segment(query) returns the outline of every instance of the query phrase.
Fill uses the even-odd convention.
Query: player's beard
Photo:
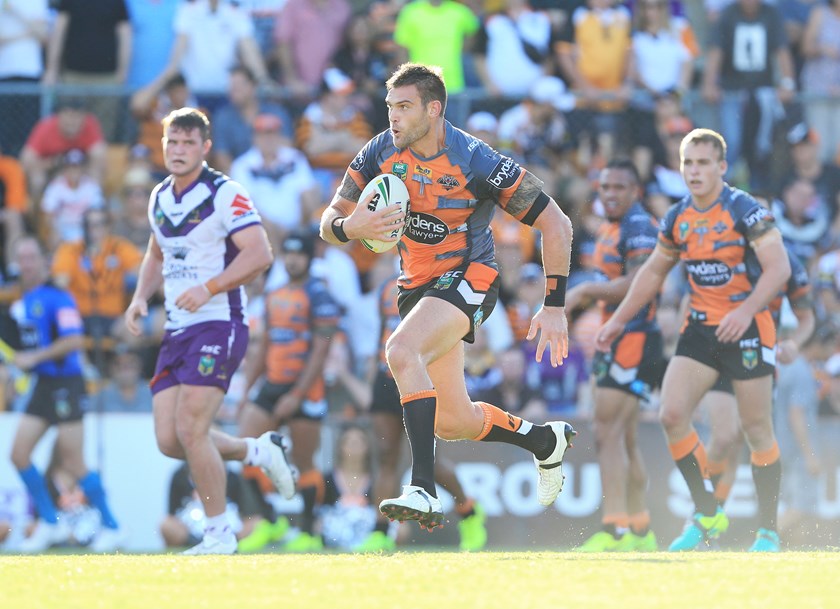
[[[410,129],[401,131],[400,134],[402,141],[398,144],[394,138],[394,144],[397,148],[402,149],[408,148],[413,144],[427,135],[431,128],[431,122],[427,120]]]

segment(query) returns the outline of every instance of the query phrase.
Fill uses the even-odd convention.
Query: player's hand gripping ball
[[[368,204],[368,209],[373,212],[386,206],[399,204],[407,219],[409,212],[409,193],[403,181],[394,174],[384,173],[371,180],[362,191],[359,201],[363,201],[373,192],[373,197]],[[391,235],[394,241],[384,241],[373,239],[360,239],[364,246],[376,253],[380,253],[390,250],[395,246],[402,235],[407,225],[407,221],[399,227],[395,227]]]

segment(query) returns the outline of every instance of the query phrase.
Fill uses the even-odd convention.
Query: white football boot
[[[440,500],[432,496],[422,488],[418,486],[406,485],[403,489],[403,493],[397,498],[383,500],[379,507],[381,513],[391,520],[402,522],[408,520],[415,520],[419,522],[420,526],[431,531],[438,526],[442,526],[444,515]]]
[[[577,433],[570,424],[563,421],[554,421],[547,424],[556,436],[556,446],[550,456],[542,460],[534,459],[539,474],[538,489],[538,499],[540,504],[544,506],[552,505],[562,490],[565,477],[562,471],[562,461],[567,448],[571,446],[571,440]]]

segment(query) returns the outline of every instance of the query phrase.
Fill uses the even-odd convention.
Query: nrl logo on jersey
[[[445,189],[443,190],[449,191],[460,186],[459,181],[453,176],[447,174],[442,176],[437,179],[437,183],[441,185]]]
[[[162,209],[157,207],[154,214],[155,222],[158,226],[162,226],[166,220],[165,215]]]

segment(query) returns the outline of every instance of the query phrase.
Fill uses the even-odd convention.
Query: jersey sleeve
[[[252,225],[261,224],[261,219],[247,192],[241,185],[234,181],[229,180],[221,185],[216,195],[216,206],[222,217],[225,228],[228,234],[232,234]]]
[[[677,204],[670,207],[660,222],[658,238],[658,244],[670,251],[675,252],[679,250],[674,234],[674,228],[678,217],[682,209],[682,205]]]
[[[746,239],[750,242],[754,241],[775,227],[775,220],[771,212],[760,204],[753,198],[745,194],[742,194],[737,196],[733,206],[733,218],[735,230],[744,235]]]
[[[650,217],[645,214],[633,214],[623,226],[619,246],[621,253],[625,259],[631,259],[636,257],[650,254],[656,246],[657,240],[657,229]]]
[[[791,305],[795,309],[808,308],[812,306],[811,291],[811,285],[809,279],[808,271],[795,255],[788,252],[788,256],[791,267],[791,274],[786,286],[786,295]]]
[[[478,145],[474,147],[473,155],[470,160],[470,168],[475,174],[480,197],[492,199],[504,210],[521,222],[531,225],[547,203],[546,197],[540,197],[544,182],[521,166],[513,159],[496,151],[481,140],[475,139]]]
[[[331,296],[323,282],[312,282],[310,291],[313,332],[318,335],[325,336],[331,336],[337,329],[341,314],[340,308],[337,302]]]
[[[69,292],[57,291],[54,300],[54,314],[56,329],[58,337],[72,336],[82,334],[83,332],[83,324],[82,319],[75,302]]]

